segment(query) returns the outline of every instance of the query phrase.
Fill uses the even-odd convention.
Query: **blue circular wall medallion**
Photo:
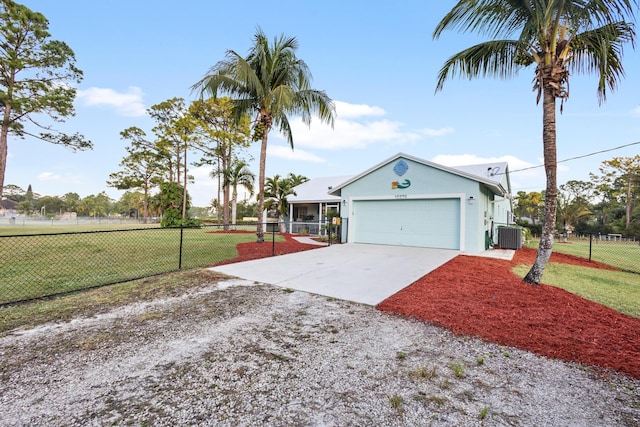
[[[399,160],[396,164],[393,169],[397,176],[402,176],[406,173],[408,169],[408,164],[403,160]]]

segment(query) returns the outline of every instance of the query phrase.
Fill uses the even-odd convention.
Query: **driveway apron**
[[[460,251],[454,250],[398,246],[348,243],[329,246],[308,251],[213,267],[210,270],[252,281],[372,305],[376,305],[458,255]]]

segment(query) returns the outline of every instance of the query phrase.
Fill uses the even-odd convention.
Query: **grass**
[[[554,263],[548,263],[545,268],[542,281],[546,284],[558,287],[592,301],[596,302],[633,317],[640,318],[640,275],[636,274]],[[512,272],[521,277],[525,276],[531,266],[521,265],[514,268]]]
[[[553,245],[553,251],[578,256],[589,260],[590,249],[591,251],[591,260],[603,263],[617,268],[621,270],[640,273],[640,242],[601,241],[594,238],[590,248],[590,243],[588,238],[583,239],[573,238],[566,243],[555,241]],[[539,241],[533,240],[526,245],[537,250]]]
[[[253,233],[216,233],[210,228],[185,229],[181,240],[179,228],[152,228],[125,230],[102,230],[98,232],[62,233],[57,229],[55,234],[19,236],[0,235],[0,246],[9,249],[0,252],[0,303],[21,300],[82,289],[175,271],[209,266],[237,256],[236,244],[256,240]],[[277,234],[276,241],[284,241],[283,237]],[[183,254],[180,258],[180,246]]]
[[[394,395],[392,396],[388,396],[388,398],[389,402],[394,409],[400,412],[402,412],[404,403],[404,399],[402,396],[398,395]]]
[[[465,368],[464,364],[456,362],[451,362],[450,364],[449,362],[449,367],[457,378],[463,378],[465,375]]]
[[[30,235],[34,234],[65,233],[95,231],[116,230],[146,228],[156,228],[160,225],[156,223],[143,224],[135,222],[109,222],[89,221],[82,223],[75,223],[72,221],[48,220],[42,221],[30,221],[24,224],[19,221],[14,225],[4,225],[0,226],[0,236],[15,235],[21,235],[25,234]]]
[[[424,366],[408,372],[409,375],[416,378],[427,379],[432,379],[436,377],[437,375],[436,367],[432,366],[431,368],[426,368],[428,367]]]
[[[483,407],[480,411],[478,415],[478,419],[483,420],[488,417],[489,412],[489,408],[487,407]]]
[[[0,307],[0,336],[16,328],[27,328],[51,322],[67,321],[80,316],[90,317],[134,302],[149,301],[156,299],[180,295],[190,289],[198,288],[209,283],[214,283],[225,277],[217,273],[202,269],[198,269],[167,274],[128,282],[44,300],[37,300],[22,304]]]
[[[79,222],[59,220],[51,220],[20,222],[19,219],[15,225],[0,224],[0,236],[15,235],[22,235],[83,232],[94,231],[125,230],[147,228],[157,228],[161,225],[157,223],[151,223],[145,224],[137,222],[119,221],[111,221],[113,222],[101,221],[83,220],[83,222]],[[235,230],[250,231],[255,231],[257,225],[253,224],[237,224]],[[217,226],[212,228],[218,230]]]

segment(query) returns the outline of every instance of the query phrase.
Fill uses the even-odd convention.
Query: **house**
[[[400,153],[363,172],[334,185],[328,185],[324,182],[333,207],[339,202],[342,242],[366,243],[453,249],[468,253],[477,253],[487,249],[497,242],[498,227],[513,224],[511,193],[508,165],[504,162],[455,167],[448,167],[405,154]],[[293,213],[298,212],[294,203],[291,208]],[[306,184],[315,185],[312,180]]]
[[[18,202],[2,197],[0,200],[0,218],[6,218],[10,220],[15,220],[16,214],[17,216]]]
[[[327,220],[327,214],[333,211],[339,213],[341,200],[340,196],[330,195],[329,192],[336,186],[350,179],[353,176],[340,176],[336,177],[323,177],[310,180],[294,188],[295,194],[287,197],[287,201],[289,204],[289,214],[286,220],[289,233],[322,234],[324,226]]]

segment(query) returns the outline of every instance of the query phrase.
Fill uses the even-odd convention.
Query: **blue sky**
[[[337,120],[333,131],[314,120],[309,130],[295,119],[293,151],[275,131],[270,136],[266,176],[293,173],[313,177],[355,175],[400,152],[451,166],[500,160],[510,163],[513,191],[542,191],[545,182],[543,168],[515,171],[542,164],[541,107],[536,105],[532,85],[533,69],[524,69],[518,78],[506,81],[495,79],[449,80],[442,91],[434,94],[437,72],[449,56],[482,40],[473,36],[447,32],[436,42],[430,37],[435,26],[455,1],[333,1],[224,2],[199,0],[151,1],[22,0],[25,5],[49,18],[52,38],[65,41],[73,49],[85,79],[78,87],[76,115],[60,127],[70,132],[81,132],[95,144],[92,151],[73,153],[65,148],[32,140],[10,139],[5,185],[14,184],[26,189],[29,184],[41,195],[61,195],[73,191],[83,197],[105,191],[116,200],[123,193],[105,185],[110,173],[118,171],[126,144],[118,134],[132,125],[151,133],[152,121],[144,114],[147,107],[174,97],[196,99],[189,88],[231,49],[245,55],[259,25],[270,38],[283,34],[299,39],[298,57],[307,63],[313,75],[313,87],[325,91],[336,102]],[[598,106],[595,76],[572,76],[570,97],[558,119],[558,160],[567,159],[640,141],[640,54],[627,47],[624,59],[626,77],[602,106]],[[634,156],[640,152],[640,144],[559,164],[559,184],[572,179],[589,180],[589,172],[597,172],[602,161],[617,156]],[[215,196],[216,186],[207,169],[190,167],[196,181],[189,189],[195,206],[206,206]],[[251,167],[257,175],[258,144],[254,144],[248,152],[256,159]]]

